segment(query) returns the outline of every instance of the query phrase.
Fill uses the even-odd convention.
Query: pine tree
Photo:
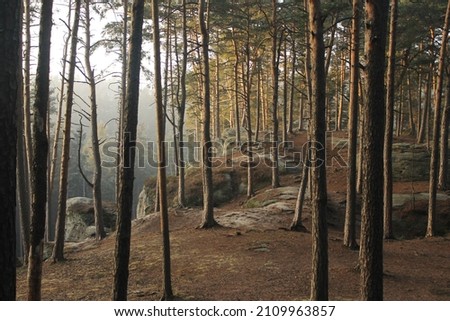
[[[163,293],[162,300],[172,300],[173,296],[171,277],[170,239],[169,234],[169,218],[168,213],[166,167],[165,134],[165,119],[164,106],[162,96],[161,71],[161,65],[160,54],[161,56],[160,44],[159,13],[158,0],[152,0],[153,33],[154,37],[153,41],[155,72],[155,91],[156,103],[157,129],[158,179],[159,198],[160,210],[160,217],[163,240]]]
[[[65,227],[66,215],[66,209],[68,185],[69,163],[70,154],[71,132],[71,125],[75,78],[75,73],[78,38],[78,33],[80,18],[81,4],[81,0],[75,0],[75,7],[70,52],[66,107],[64,129],[64,135],[62,149],[62,160],[60,173],[59,192],[57,217],[55,233],[55,243],[52,254],[52,260],[55,262],[64,260]]]
[[[214,218],[213,197],[212,157],[212,144],[210,134],[210,117],[211,119],[210,106],[211,101],[210,92],[210,79],[209,56],[209,31],[207,27],[205,12],[206,12],[206,5],[205,0],[199,0],[198,17],[202,39],[201,40],[202,61],[203,71],[203,91],[202,136],[201,144],[202,152],[202,157],[201,166],[203,185],[203,217],[199,228],[210,228],[217,224]]]
[[[49,94],[50,52],[51,43],[52,17],[53,0],[42,1],[40,20],[39,51],[36,79],[36,93],[33,108],[33,120],[35,125],[33,127],[33,138],[31,177],[31,189],[33,194],[31,227],[30,250],[29,262],[27,280],[28,278],[28,300],[41,300],[41,286],[44,242],[46,210],[47,174],[47,163],[48,151],[47,128],[46,130]]]
[[[135,156],[135,150],[138,115],[139,91],[139,82],[142,41],[142,34],[144,11],[144,0],[134,0],[132,7],[132,18],[129,61],[127,79],[127,93],[123,113],[122,131],[123,135],[120,153],[121,160],[119,169],[120,173],[119,177],[119,181],[117,229],[115,252],[114,285],[113,286],[113,299],[122,301],[127,299],[128,282],[131,233],[131,224],[133,201],[133,188]]]
[[[21,93],[20,77],[21,63],[21,6],[20,1],[1,1],[0,6],[0,48],[0,106],[2,106],[0,113],[0,141],[1,151],[0,164],[1,168],[0,177],[0,273],[0,300],[14,301],[16,297],[16,263],[15,242],[16,238],[15,225],[16,199],[16,155],[17,149],[16,140],[17,126],[16,109],[23,107],[19,104]]]
[[[356,236],[356,197],[357,191],[356,187],[357,161],[358,112],[359,102],[359,50],[360,46],[359,35],[360,11],[360,0],[353,0],[353,15],[351,33],[351,53],[350,62],[351,66],[350,73],[350,94],[349,111],[348,134],[349,138],[348,157],[347,190],[345,222],[344,227],[344,245],[352,249],[357,249]]]
[[[326,115],[325,96],[326,90],[325,67],[325,51],[323,37],[323,30],[320,0],[309,0],[309,25],[311,32],[311,61],[312,71],[311,75],[312,91],[312,109],[310,130],[311,134],[311,160],[315,160],[311,163],[311,200],[312,222],[312,266],[311,293],[311,300],[328,300],[328,251],[327,214],[327,193],[325,147]]]
[[[383,300],[383,294],[383,170],[383,144],[385,105],[384,79],[385,69],[385,55],[388,9],[388,0],[379,0],[377,1],[367,1],[365,7],[365,47],[367,80],[366,85],[366,95],[367,99],[364,118],[363,137],[362,171],[363,175],[362,190],[361,237],[360,257],[361,279],[361,300]]]
[[[392,149],[393,137],[395,88],[395,65],[396,41],[398,9],[398,0],[391,0],[390,18],[389,47],[388,54],[389,56],[387,70],[387,85],[386,108],[386,125],[384,135],[384,147],[383,152],[384,160],[383,164],[384,168],[384,238],[389,239],[393,238],[392,223],[392,193],[393,189],[392,172]]]

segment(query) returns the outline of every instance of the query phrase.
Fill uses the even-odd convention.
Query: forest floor
[[[270,199],[277,202],[263,208],[242,206],[248,201],[243,196],[216,209],[215,214],[220,226],[209,230],[196,229],[201,219],[201,208],[182,209],[172,209],[170,213],[172,273],[173,290],[177,300],[309,300],[311,264],[311,237],[309,233],[292,232],[288,230],[292,217],[298,183],[295,175],[282,175],[282,188],[273,190],[269,187],[258,190],[256,198],[261,200]],[[416,201],[413,207],[408,203],[394,211],[394,220],[405,224],[398,224],[397,239],[384,242],[384,300],[450,300],[450,234],[429,238],[416,237],[406,224],[422,229],[426,214],[426,201]],[[101,242],[90,240],[80,243],[66,243],[66,261],[54,264],[48,261],[43,265],[42,299],[47,300],[110,300],[112,295],[115,237],[113,233]],[[346,168],[332,165],[327,172],[329,202],[329,296],[331,300],[358,300],[360,279],[358,268],[358,251],[349,250],[342,245],[342,227],[345,208]],[[161,238],[158,215],[154,214],[133,223],[131,249],[129,287],[129,300],[159,300],[161,296],[162,280]],[[395,182],[394,193],[427,192],[428,182]],[[18,270],[18,300],[26,300],[26,268],[21,266]],[[439,201],[439,215],[449,218],[450,201]],[[310,212],[306,206],[303,223],[309,232],[311,221]]]

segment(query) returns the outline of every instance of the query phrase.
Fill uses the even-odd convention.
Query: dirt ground
[[[268,187],[257,191],[257,197],[263,198],[269,195],[279,206],[259,208],[245,208],[246,200],[244,196],[216,209],[216,217],[221,226],[210,230],[195,229],[200,222],[201,209],[170,210],[172,273],[173,292],[178,300],[309,300],[311,264],[311,238],[309,233],[290,232],[288,227],[292,219],[294,199],[290,196],[297,186],[296,175],[283,175],[281,189],[273,190]],[[384,242],[384,300],[450,300],[450,234],[432,238],[398,239]],[[89,240],[82,243],[66,244],[66,262],[54,264],[45,261],[43,271],[42,298],[46,300],[110,300],[112,295],[115,237],[114,233],[101,242]],[[331,300],[359,300],[359,290],[358,251],[352,251],[342,246],[342,225],[345,206],[346,168],[334,166],[327,171],[329,202],[329,296]],[[156,214],[134,222],[131,247],[129,300],[159,300],[162,293],[161,235],[159,231],[159,219]],[[396,193],[426,192],[428,187],[427,182],[395,183],[394,189]],[[18,300],[26,300],[26,268],[22,267],[18,269]],[[304,225],[310,230],[310,213],[306,207],[304,217]],[[397,217],[403,217],[409,213],[407,206],[395,212]],[[446,202],[440,204],[441,212],[450,213],[450,205]],[[416,204],[415,211],[427,205],[422,203]]]

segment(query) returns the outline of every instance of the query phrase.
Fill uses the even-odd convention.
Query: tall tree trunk
[[[435,86],[436,82],[435,81],[436,77],[434,75],[435,71],[434,66],[430,71],[431,75],[432,75],[429,80],[430,81],[428,95],[429,95],[428,99],[427,114],[426,118],[427,120],[425,130],[426,130],[425,137],[426,145],[429,151],[430,149],[431,151],[430,142],[430,141],[432,133],[432,127],[431,125],[432,121],[431,116],[432,118],[432,106],[433,94],[435,94]]]
[[[25,27],[24,34],[25,38],[24,45],[24,59],[23,63],[24,75],[24,121],[25,144],[27,159],[28,167],[27,171],[31,172],[32,152],[32,137],[31,114],[31,49],[32,45],[31,34],[31,7],[30,0],[24,0],[24,29]],[[28,182],[31,190],[31,181]]]
[[[304,118],[303,120],[304,108],[304,98],[303,93],[300,93],[300,97],[299,100],[300,100],[299,104],[299,108],[298,125],[298,129],[299,131],[303,130],[303,126]]]
[[[268,85],[269,87],[268,83],[266,86],[261,85],[261,94],[262,114],[262,119],[263,117],[262,124],[262,129],[263,131],[267,131],[268,126],[268,122],[269,116],[268,117],[269,112],[268,107],[269,104],[268,99]],[[264,72],[261,76],[263,77],[264,76]]]
[[[128,14],[129,0],[123,0],[123,11],[122,36],[121,51],[122,59],[121,82],[121,100],[119,110],[118,134],[117,149],[119,152],[122,148],[121,146],[123,135],[122,131],[123,125],[123,111],[125,110],[127,93],[127,73],[128,63],[127,59],[128,51]],[[115,194],[116,202],[118,202],[120,189],[119,190],[120,170],[120,154],[118,152],[116,162],[116,182],[115,187],[116,189]]]
[[[251,66],[250,33],[250,19],[247,19],[247,37],[245,45],[246,46],[245,51],[246,52],[245,73],[243,73],[243,83],[245,102],[247,126],[247,150],[246,150],[248,162],[247,173],[247,198],[250,198],[254,196],[253,175],[254,170],[253,161],[253,143],[252,134],[251,111],[251,97],[252,77],[253,71]],[[251,14],[247,11],[247,16]],[[249,7],[247,5],[247,10]]]
[[[16,169],[17,173],[17,199],[19,212],[21,233],[23,247],[23,261],[24,265],[28,265],[28,260],[30,245],[30,216],[31,218],[30,205],[29,182],[27,161],[25,140],[23,112],[22,100],[19,95],[17,114],[17,165]]]
[[[417,115],[417,120],[418,130],[416,140],[417,141],[418,136],[422,120],[422,105],[423,81],[423,76],[419,69],[418,80],[418,92]]]
[[[448,146],[449,130],[448,130],[450,114],[450,78],[449,80],[450,70],[447,64],[446,73],[447,78],[445,106],[443,112],[441,124],[441,129],[440,152],[439,166],[438,185],[438,189],[445,191],[448,187]]]
[[[50,163],[49,184],[47,204],[46,231],[46,240],[50,241],[52,232],[51,229],[54,228],[52,213],[51,214],[52,206],[52,198],[54,187],[54,182],[56,169],[56,165],[58,158],[58,152],[59,140],[61,129],[62,117],[65,93],[66,76],[67,58],[69,45],[71,37],[71,30],[68,30],[64,43],[63,54],[61,61],[62,65],[60,89],[60,96],[58,104],[58,113],[56,123]],[[67,23],[69,27],[71,23],[72,4],[72,0],[69,0],[68,7]]]
[[[403,127],[403,104],[404,100],[403,91],[403,85],[401,84],[399,84],[399,91],[398,95],[400,99],[399,98],[397,115],[396,123],[397,121],[396,132],[396,136],[399,137],[401,136]]]
[[[385,71],[385,54],[387,25],[389,6],[388,0],[380,0],[375,2],[367,1],[365,7],[365,47],[367,78],[366,90],[367,96],[367,102],[365,110],[364,139],[364,146],[362,158],[363,172],[362,196],[363,200],[361,218],[361,240],[360,257],[361,279],[361,300],[383,300],[383,294],[383,170],[383,146],[385,103],[384,75]]]
[[[185,184],[184,139],[184,124],[186,105],[186,100],[187,96],[186,91],[186,78],[187,68],[188,50],[187,27],[187,15],[186,0],[183,0],[182,5],[182,13],[183,17],[182,22],[182,41],[183,45],[182,60],[182,67],[180,80],[181,92],[181,97],[180,104],[178,108],[178,146],[179,150],[178,165],[179,174],[178,179],[178,202],[180,207],[186,207],[185,192]]]
[[[17,132],[16,167],[17,201],[21,233],[15,237],[18,243],[21,239],[22,259],[24,265],[28,265],[28,260],[30,245],[30,227],[31,211],[30,202],[31,200],[29,178],[29,170],[28,157],[26,149],[26,139],[24,115],[24,102],[23,95],[24,91],[22,70],[23,63],[21,59],[19,59],[19,64],[17,68],[18,72],[18,93],[16,103],[17,109],[16,120]],[[20,39],[19,48],[23,47],[23,35],[20,33],[19,41]],[[20,14],[22,16],[23,7],[19,6]],[[17,54],[22,55],[22,50]],[[20,255],[18,252],[16,255]]]
[[[293,54],[292,57],[291,78],[290,92],[289,109],[289,115],[288,132],[289,134],[293,134],[294,113],[295,101],[295,93],[296,87],[295,89],[296,82],[295,84],[296,66],[296,43],[294,38],[292,41],[292,50]]]
[[[127,70],[127,93],[123,113],[122,132],[123,134],[120,155],[121,160],[119,170],[120,174],[119,178],[119,190],[116,244],[115,245],[114,281],[113,286],[113,300],[118,300],[122,301],[127,299],[127,294],[129,270],[130,245],[131,237],[131,225],[133,201],[133,190],[135,155],[135,149],[138,117],[140,64],[141,58],[143,21],[144,13],[144,0],[134,0],[132,6],[131,36],[130,45],[129,64]]]
[[[440,50],[437,80],[436,88],[435,92],[434,111],[433,140],[431,153],[430,166],[429,193],[428,219],[426,237],[431,237],[435,235],[436,221],[436,200],[439,165],[439,142],[441,138],[440,136],[441,108],[443,86],[444,70],[445,68],[448,36],[448,32],[450,21],[450,0],[449,0],[447,6],[443,30],[442,41]]]
[[[23,189],[26,193],[21,199],[24,204],[19,204],[23,211],[21,209],[22,229],[24,248],[24,254],[28,255],[29,251],[30,224],[31,210],[31,193],[32,195],[30,178],[32,155],[32,138],[31,115],[31,87],[30,83],[31,73],[31,14],[30,1],[26,0],[22,2],[23,6],[23,35],[24,39],[23,54],[24,58],[22,63],[23,73],[22,87],[23,95],[23,103],[20,105],[23,122],[21,126],[23,129],[23,145],[24,143],[23,151],[19,148],[18,152],[18,156],[23,152],[24,154],[23,160],[24,174],[18,183],[19,185],[19,189]],[[28,262],[28,257],[24,257],[24,262]],[[28,226],[23,225],[27,222],[28,220]],[[28,233],[28,237],[24,235]],[[23,188],[20,185],[24,184]],[[28,218],[24,217],[26,214]],[[26,205],[29,209],[25,208]]]
[[[262,103],[261,99],[262,95],[261,72],[261,63],[259,59],[257,62],[257,77],[256,102],[257,116],[256,123],[255,138],[255,142],[257,142],[259,138],[259,135],[261,127],[261,116]]]
[[[328,242],[327,223],[326,219],[327,213],[327,196],[325,156],[326,109],[325,102],[326,90],[325,67],[325,52],[323,38],[323,30],[320,0],[309,0],[309,23],[311,34],[311,48],[312,70],[311,78],[312,82],[312,108],[313,112],[311,116],[311,159],[316,162],[312,164],[311,171],[311,199],[312,221],[312,268],[311,291],[311,300],[328,300]]]
[[[239,96],[239,53],[238,49],[239,50],[236,38],[234,35],[234,28],[232,29],[233,37],[233,41],[235,58],[234,69],[234,108],[235,106],[234,114],[234,118],[236,134],[236,144],[239,145],[241,141],[240,132],[240,113],[239,108],[240,110],[239,101],[240,103]]]
[[[30,247],[30,253],[27,279],[28,281],[28,300],[41,300],[41,287],[43,255],[46,211],[47,173],[48,142],[46,124],[49,96],[50,51],[51,45],[50,46],[52,23],[52,16],[53,0],[42,1],[40,21],[39,46],[39,51],[36,80],[36,90],[35,101],[33,107],[33,116],[34,120],[33,133],[33,144],[31,176],[31,189],[33,194],[32,209]]]
[[[278,133],[279,129],[278,110],[279,67],[280,52],[279,46],[279,42],[278,38],[279,34],[278,29],[279,29],[278,22],[277,11],[278,3],[276,0],[272,0],[272,35],[271,33],[272,41],[271,56],[272,80],[273,93],[272,96],[272,120],[273,124],[272,147],[272,188],[276,188],[280,186],[279,170],[278,165],[278,152],[279,142]]]
[[[166,157],[164,139],[165,141],[165,117],[162,93],[161,75],[160,46],[160,40],[159,15],[158,0],[152,0],[152,7],[153,33],[153,39],[155,82],[156,111],[157,119],[157,140],[158,170],[160,214],[163,244],[163,300],[171,300],[173,296],[171,281],[170,241],[169,234],[169,219],[168,214],[166,168]]]
[[[408,73],[407,79],[408,91],[408,99],[409,115],[409,119],[410,135],[415,138],[416,136],[416,126],[414,118],[414,111],[413,107],[414,105],[413,101],[412,86],[411,81],[411,77]]]
[[[328,43],[327,43],[325,67],[325,75],[327,78],[331,64],[331,59],[333,51],[334,44],[337,28],[337,23],[338,15],[336,14],[332,14],[331,21],[331,35],[330,35]]]
[[[288,70],[287,48],[287,40],[285,36],[284,38],[283,51],[284,60],[283,65],[283,100],[282,105],[283,103],[282,116],[282,148],[286,147],[288,128],[288,73],[287,68]]]
[[[345,79],[345,69],[346,65],[344,57],[344,53],[342,53],[341,58],[340,74],[340,78],[339,85],[340,83],[339,92],[339,101],[337,113],[336,118],[336,130],[341,132],[342,128],[343,112],[344,105],[344,101]]]
[[[179,177],[179,167],[177,166],[179,163],[179,154],[177,132],[177,127],[176,114],[175,109],[179,107],[175,106],[178,102],[178,91],[179,86],[178,79],[178,42],[176,30],[176,21],[173,21],[174,25],[173,29],[174,40],[173,38],[174,45],[172,45],[172,37],[170,37],[170,51],[174,50],[173,53],[175,56],[175,63],[173,58],[169,60],[169,76],[171,80],[170,102],[171,110],[171,119],[170,121],[172,129],[174,151],[173,154],[173,159],[171,162],[169,157],[169,163],[172,164],[175,170],[175,176]],[[174,62],[176,65],[177,72],[176,79],[174,76]],[[172,31],[168,29],[168,33]],[[171,3],[169,5],[171,8]],[[169,170],[170,166],[169,164]]]
[[[417,143],[420,144],[424,143],[425,139],[426,135],[427,136],[429,120],[429,113],[431,94],[432,76],[433,64],[430,64],[430,70],[427,75],[427,79],[424,96],[425,96],[424,106],[422,110],[422,115],[420,124],[419,129],[419,133],[417,139]]]
[[[305,72],[307,95],[308,102],[307,104],[308,110],[307,108],[308,117],[310,118],[311,117],[312,109],[312,98],[313,92],[312,94],[311,73],[311,42],[310,35],[309,24],[310,23],[306,22],[305,29],[305,40],[306,44],[305,55]],[[304,6],[306,11],[308,12],[308,0],[304,0]],[[308,129],[310,128],[308,124]]]
[[[71,123],[74,91],[75,71],[78,37],[78,32],[80,16],[81,0],[75,0],[75,5],[74,18],[72,32],[68,79],[67,92],[66,110],[64,128],[64,135],[62,149],[62,156],[60,174],[58,206],[55,237],[55,243],[52,254],[52,260],[55,262],[64,260],[65,225],[66,217],[66,210],[68,183],[68,178],[70,151],[71,133]]]
[[[215,78],[216,85],[215,83],[216,91],[216,101],[216,106],[214,114],[215,116],[215,123],[214,121],[215,128],[214,132],[216,140],[221,138],[220,114],[221,108],[220,100],[221,98],[220,91],[220,57],[218,53],[216,53],[216,80]]]
[[[305,232],[306,229],[302,222],[302,214],[305,197],[306,191],[308,184],[308,179],[310,167],[311,165],[309,161],[311,156],[309,153],[311,147],[310,142],[308,142],[307,149],[304,153],[304,157],[302,171],[302,181],[301,181],[295,207],[293,220],[289,229],[293,231]]]
[[[308,135],[307,133],[308,141],[307,150],[305,150],[302,173],[302,179],[297,197],[293,220],[290,227],[291,230],[300,231],[305,231],[306,229],[302,223],[302,214],[306,190],[309,182],[308,177],[310,174],[310,166],[311,168],[310,160],[312,155],[310,154],[311,146],[311,121],[308,124]],[[311,65],[311,51],[309,31],[310,25],[308,20],[305,26],[306,49],[305,66],[305,73],[307,93],[308,103],[308,114],[311,119],[312,113],[312,101],[313,93],[312,88]],[[300,106],[300,115],[299,128],[302,129],[303,117],[303,99],[301,99]],[[304,0],[304,8],[308,13],[308,0]]]
[[[350,95],[349,110],[348,133],[349,140],[348,151],[347,187],[346,210],[344,228],[344,245],[355,250],[358,246],[356,240],[356,219],[357,175],[357,150],[358,128],[359,92],[359,57],[360,39],[359,35],[360,13],[361,8],[360,4],[360,0],[352,0],[353,11],[353,15],[351,31],[350,82]]]
[[[365,120],[365,116],[364,109],[366,108],[366,104],[364,88],[362,80],[360,76],[359,81],[359,89],[360,103],[362,107],[359,116],[360,116],[358,132],[359,138],[360,139],[358,149],[357,172],[357,193],[362,193],[363,173],[363,164],[362,166],[363,156],[362,158],[365,141],[365,138],[363,133],[366,121]]]
[[[15,226],[16,204],[16,164],[17,142],[17,109],[21,107],[21,56],[21,23],[22,7],[20,1],[2,1],[0,5],[0,48],[0,106],[2,106],[0,113],[0,143],[2,155],[0,159],[1,170],[0,175],[0,301],[14,301],[16,297],[16,230]]]
[[[214,218],[213,199],[212,155],[212,145],[210,135],[210,79],[209,56],[209,31],[207,26],[205,14],[206,8],[205,0],[199,0],[198,5],[198,17],[202,39],[201,40],[203,70],[203,98],[202,131],[202,138],[201,143],[202,147],[202,159],[201,166],[203,185],[203,210],[202,221],[199,227],[202,228],[210,228],[217,224]]]
[[[85,3],[85,30],[86,34],[85,45],[85,68],[88,82],[90,89],[91,125],[91,142],[94,162],[93,185],[94,220],[96,232],[96,239],[99,240],[104,239],[106,235],[104,227],[103,216],[102,193],[101,180],[102,182],[102,174],[100,150],[100,145],[98,136],[97,113],[97,106],[96,83],[94,72],[91,66],[90,55],[91,55],[90,28],[90,1],[86,0]]]
[[[390,22],[388,58],[387,73],[386,113],[386,119],[384,135],[383,159],[384,177],[384,192],[383,197],[384,203],[384,207],[383,211],[384,215],[384,228],[383,230],[385,239],[390,239],[394,238],[392,224],[392,196],[393,190],[392,167],[392,150],[393,136],[394,114],[395,90],[395,65],[396,41],[398,9],[398,0],[391,0],[390,9]]]

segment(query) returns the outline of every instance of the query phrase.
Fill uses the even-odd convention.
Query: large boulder
[[[91,237],[95,234],[94,221],[94,208],[93,199],[84,197],[76,197],[67,199],[66,214],[66,222],[65,239],[66,241],[77,242],[85,240],[87,238]],[[103,218],[105,228],[108,232],[115,229],[117,214],[115,203],[103,202]]]
[[[396,181],[425,181],[429,179],[429,169],[430,155],[425,145],[421,145],[404,143],[393,144],[392,159],[393,179]]]

